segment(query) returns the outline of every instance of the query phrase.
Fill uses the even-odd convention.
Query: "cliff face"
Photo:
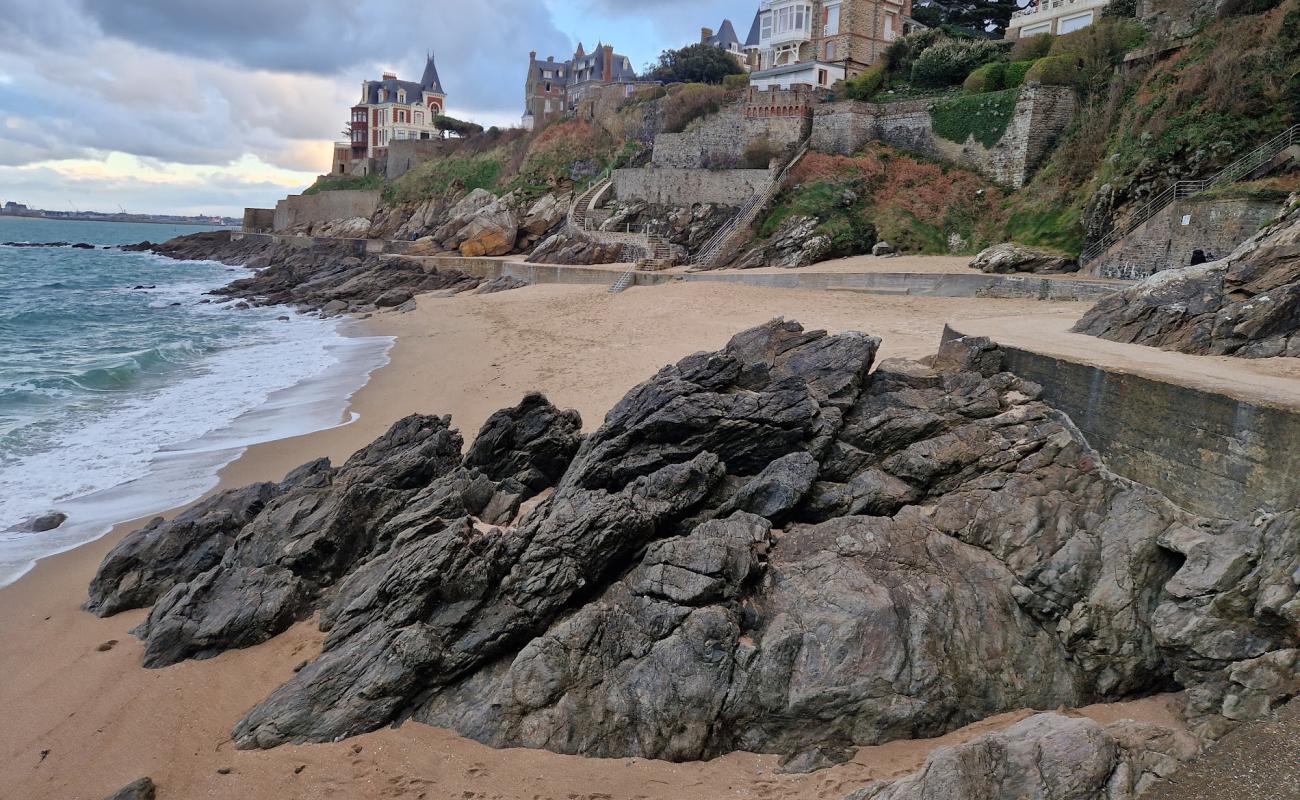
[[[1252,358],[1284,356],[1300,357],[1300,196],[1292,196],[1275,222],[1266,227],[1222,261],[1161,272],[1128,289],[1104,298],[1079,321],[1074,330],[1114,341],[1146,345],[1196,354],[1229,355]]]
[[[937,735],[1007,709],[1066,706],[1187,686],[1192,729],[1214,737],[1295,693],[1294,676],[1300,608],[1291,576],[1300,565],[1300,513],[1238,523],[1203,519],[1179,510],[1155,491],[1112,476],[1066,417],[1037,399],[1041,388],[1001,371],[1001,351],[976,339],[948,343],[932,368],[905,361],[874,362],[879,340],[856,333],[833,336],[777,321],[738,335],[721,352],[692,355],[632,390],[586,438],[576,417],[535,395],[491,418],[466,454],[448,419],[412,416],[340,467],[309,463],[280,484],[230,492],[129,537],[108,556],[92,588],[90,607],[101,614],[153,603],[145,624],[146,666],[158,667],[264,641],[315,612],[328,633],[324,653],[240,721],[232,735],[241,748],[337,739],[408,718],[449,728],[495,746],[539,747],[567,753],[691,760],[742,750],[781,753],[788,769],[810,769],[842,760],[858,745]],[[1155,752],[1177,761],[1197,748],[1165,730],[1118,731],[1045,720],[945,761],[950,785],[996,792],[1028,780],[1057,781],[1081,798],[1094,785],[1134,787]],[[970,773],[960,765],[986,751],[1006,759],[1007,771]],[[881,785],[861,797],[913,796]]]

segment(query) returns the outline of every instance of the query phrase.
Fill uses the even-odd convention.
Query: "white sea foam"
[[[348,400],[366,381],[372,371],[386,362],[391,337],[344,337],[339,323],[276,309],[256,309],[245,313],[256,320],[242,337],[188,367],[184,379],[129,400],[88,425],[60,432],[53,446],[0,469],[0,531],[55,509],[70,517],[58,530],[42,533],[0,532],[0,586],[12,582],[29,570],[38,559],[79,546],[103,535],[116,523],[152,514],[192,501],[215,486],[218,472],[250,445],[313,432],[353,421],[345,416]],[[194,305],[194,314],[237,313],[212,305],[197,305],[198,293],[211,287],[197,284],[158,289],[158,302]]]

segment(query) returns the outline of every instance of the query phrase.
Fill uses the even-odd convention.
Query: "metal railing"
[[[1080,257],[1081,264],[1087,264],[1105,254],[1108,250],[1177,200],[1195,195],[1217,186],[1235,182],[1250,175],[1267,164],[1288,148],[1300,141],[1300,124],[1293,126],[1239,159],[1208,179],[1178,181],[1168,187],[1120,222],[1115,224],[1106,234],[1084,249]]]
[[[743,227],[747,227],[775,196],[789,171],[799,162],[808,151],[810,146],[810,139],[805,139],[801,147],[787,165],[774,176],[770,177],[764,187],[757,191],[741,207],[710,239],[701,249],[693,263],[707,267],[718,266],[717,260],[737,232]]]

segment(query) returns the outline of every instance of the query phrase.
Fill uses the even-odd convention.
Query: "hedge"
[[[1005,82],[1007,69],[1007,65],[1000,62],[993,62],[980,67],[970,73],[962,86],[967,94],[978,94],[1002,90],[1007,87]]]
[[[1024,83],[1059,86],[1067,86],[1074,85],[1079,76],[1080,70],[1077,58],[1067,55],[1057,55],[1043,58],[1036,61],[1026,74],[1024,79]]]
[[[935,103],[930,110],[933,131],[936,136],[961,144],[971,137],[986,147],[992,147],[1002,138],[1013,116],[1019,93],[1016,88],[976,95],[969,95]]]
[[[1026,75],[1036,62],[1036,60],[1026,60],[1013,62],[1007,65],[1004,74],[1004,88],[1016,88],[1021,86],[1025,81]]]

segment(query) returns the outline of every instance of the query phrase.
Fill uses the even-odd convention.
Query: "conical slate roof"
[[[440,81],[433,55],[429,54],[427,58],[426,66],[421,81],[421,85],[424,91],[440,94],[446,94]]]
[[[758,47],[760,42],[760,20],[761,12],[756,12],[752,25],[744,45],[745,48]]]

